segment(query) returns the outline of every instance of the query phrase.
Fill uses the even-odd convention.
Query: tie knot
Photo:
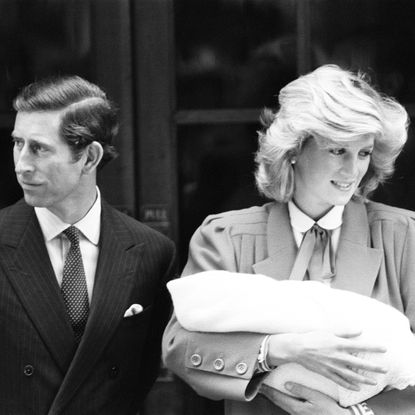
[[[327,236],[328,233],[327,230],[321,227],[316,223],[310,228],[310,231],[315,234],[316,237],[319,236],[322,238],[326,236]]]
[[[67,228],[63,231],[63,232],[72,244],[79,244],[79,230],[75,226],[71,226]]]

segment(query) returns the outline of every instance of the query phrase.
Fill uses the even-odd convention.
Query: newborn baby
[[[283,386],[288,381],[296,382],[327,394],[346,407],[363,401],[377,394],[385,388],[403,389],[410,385],[415,385],[415,341],[407,317],[394,308],[371,298],[348,291],[335,289],[316,281],[278,281],[263,275],[234,273],[226,271],[206,271],[169,282],[167,286],[171,294],[178,322],[189,331],[218,332],[247,331],[266,334],[307,332],[315,330],[325,330],[334,333],[341,333],[361,331],[361,338],[372,341],[387,348],[387,353],[366,353],[359,356],[377,363],[388,370],[386,374],[370,374],[377,380],[377,385],[362,385],[360,391],[353,391],[340,386],[332,381],[295,363],[281,365],[268,374],[264,382],[285,393],[289,393]]]

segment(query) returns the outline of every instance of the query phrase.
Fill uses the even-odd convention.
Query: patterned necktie
[[[68,314],[73,328],[76,342],[79,342],[83,334],[88,316],[89,308],[88,294],[85,275],[79,243],[79,231],[75,226],[71,226],[63,231],[71,243],[70,248],[65,261],[63,271],[63,277],[61,286],[61,290]]]
[[[335,275],[334,266],[334,257],[330,237],[328,231],[315,224],[306,232],[297,255],[293,268],[291,272],[290,279],[297,280],[303,280],[308,276],[310,280],[317,280],[328,284]]]

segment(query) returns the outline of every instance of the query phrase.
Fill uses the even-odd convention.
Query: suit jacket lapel
[[[382,250],[370,247],[370,232],[366,209],[366,206],[362,203],[351,201],[345,208],[343,219],[343,223],[336,258],[336,275],[332,284],[333,288],[343,289],[356,292],[367,296],[371,295],[381,263],[383,255]]]
[[[73,356],[74,344],[72,329],[70,325],[57,281],[49,258],[40,227],[33,209],[21,201],[15,208],[15,214],[9,217],[3,228],[0,243],[1,254],[0,261],[9,280],[26,311],[60,369],[65,373]]]
[[[122,319],[128,303],[135,277],[141,257],[143,246],[134,242],[128,229],[114,213],[109,206],[103,203],[101,226],[100,249],[88,322],[80,344],[71,365],[52,406],[50,412],[54,413],[67,404],[87,377],[95,364],[101,357],[104,350]]]
[[[297,249],[290,223],[287,205],[276,203],[271,206],[267,226],[267,236],[268,258],[253,265],[255,273],[266,275],[279,280],[284,280],[288,278],[295,260]]]

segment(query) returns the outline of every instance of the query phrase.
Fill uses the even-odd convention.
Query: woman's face
[[[297,157],[294,166],[294,178],[295,182],[294,201],[301,210],[312,218],[317,219],[322,216],[335,205],[344,205],[348,203],[368,169],[375,138],[371,136],[362,136],[345,143],[330,143],[325,148],[320,147],[314,138],[310,138],[305,142],[301,152]]]

